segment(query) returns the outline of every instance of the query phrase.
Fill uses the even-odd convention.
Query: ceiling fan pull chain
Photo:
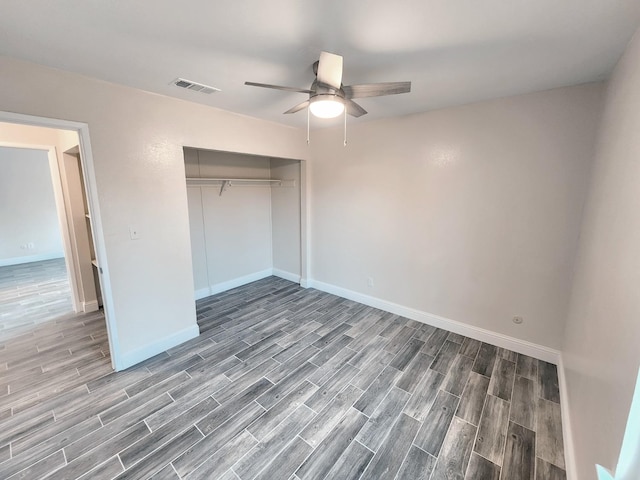
[[[311,144],[310,143],[310,132],[309,134],[310,128],[310,110],[311,109],[307,108],[307,145]]]
[[[347,145],[347,108],[345,108],[344,111],[344,147],[348,146]]]

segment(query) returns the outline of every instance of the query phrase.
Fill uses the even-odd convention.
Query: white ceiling
[[[305,95],[243,86],[244,80],[308,88],[313,78],[311,66],[322,50],[344,55],[344,84],[412,80],[411,94],[358,100],[370,113],[350,123],[411,113],[503,96],[604,79],[609,74],[640,21],[640,0],[316,0],[119,0],[0,0],[0,53],[110,81],[299,127],[306,123],[305,111],[286,116],[281,113],[305,99]],[[177,76],[218,87],[223,91],[209,96],[168,85]]]

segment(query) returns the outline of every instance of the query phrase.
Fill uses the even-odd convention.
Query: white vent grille
[[[211,86],[210,86],[181,78],[178,78],[170,83],[178,87],[202,93],[207,94],[212,94],[221,90]]]

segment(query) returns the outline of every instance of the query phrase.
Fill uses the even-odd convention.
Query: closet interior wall
[[[198,299],[275,274],[298,282],[300,278],[300,161],[190,148],[184,148],[186,178],[268,179],[272,178],[294,180],[294,186],[231,186],[222,193],[220,185],[210,186],[191,186],[187,187],[195,295]]]
[[[300,282],[301,269],[301,161],[294,160],[271,158],[270,162],[271,178],[280,179],[294,180],[295,184],[294,188],[288,187],[271,187],[272,223],[272,252],[273,274],[296,282]]]

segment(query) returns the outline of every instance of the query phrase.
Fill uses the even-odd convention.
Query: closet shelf
[[[273,179],[265,179],[229,178],[215,178],[205,177],[203,178],[193,177],[186,178],[186,183],[188,187],[207,187],[220,186],[220,195],[230,187],[262,186],[273,187],[271,186],[282,187],[295,187],[295,180]]]

